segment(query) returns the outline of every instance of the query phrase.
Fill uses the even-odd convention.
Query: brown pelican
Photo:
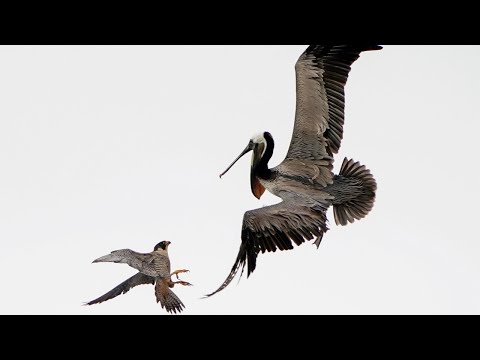
[[[291,144],[285,160],[277,167],[270,169],[268,164],[273,154],[274,142],[272,135],[267,131],[253,137],[246,148],[220,177],[224,175],[246,154],[253,150],[251,173],[251,191],[259,200],[266,190],[281,198],[283,203],[246,212],[243,221],[240,250],[231,272],[219,289],[206,297],[214,295],[227,287],[242,267],[242,274],[247,264],[249,277],[255,270],[257,257],[259,253],[293,250],[293,243],[299,246],[306,241],[310,241],[316,238],[315,245],[320,246],[324,234],[328,231],[326,214],[328,207],[333,206],[334,216],[337,225],[343,226],[365,217],[373,208],[377,186],[375,180],[367,168],[352,160],[345,159],[338,175],[333,174],[333,156],[338,153],[343,137],[345,98],[345,87],[352,64],[359,58],[362,52],[383,49],[379,46],[345,45],[310,45],[302,55],[296,65],[297,98],[295,124]]]
[[[179,279],[178,274],[189,272],[186,270],[180,270],[170,273],[170,262],[168,254],[168,248],[171,243],[166,240],[156,245],[153,252],[146,254],[138,253],[128,249],[115,251],[94,261],[93,263],[108,262],[127,264],[140,272],[97,299],[87,303],[86,305],[92,305],[104,302],[126,293],[131,289],[137,286],[150,284],[155,286],[155,291],[157,302],[170,313],[179,313],[183,311],[184,305],[181,301],[170,289],[176,285],[191,286],[188,282],[181,281],[173,282],[171,277],[175,275]]]

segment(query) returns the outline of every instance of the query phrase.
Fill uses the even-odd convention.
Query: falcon
[[[139,271],[138,273],[102,296],[85,304],[89,306],[105,302],[129,291],[133,288],[140,285],[155,285],[155,293],[157,302],[169,313],[181,313],[185,307],[183,303],[171,289],[176,285],[193,286],[189,283],[184,281],[172,281],[172,276],[176,276],[177,280],[180,280],[178,274],[190,272],[187,270],[178,270],[171,273],[170,261],[168,253],[168,247],[172,243],[168,241],[164,241],[156,245],[153,252],[145,254],[136,252],[129,249],[114,251],[110,254],[97,259],[92,263],[101,263],[108,262],[126,264]]]

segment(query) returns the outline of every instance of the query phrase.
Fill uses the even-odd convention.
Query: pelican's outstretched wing
[[[276,205],[249,211],[244,215],[242,234],[242,242],[239,253],[230,274],[218,290],[206,297],[212,296],[225,289],[231,282],[242,267],[242,274],[246,265],[249,277],[256,269],[256,260],[259,253],[293,250],[293,244],[300,245],[315,238],[320,242],[324,234],[328,231],[326,213],[328,207],[318,202],[302,203],[298,201],[288,200]]]
[[[118,296],[126,293],[136,286],[143,285],[148,285],[146,284],[155,285],[155,278],[145,275],[141,273],[138,273],[102,296],[96,299],[85,304],[86,305],[90,305],[99,304],[112,299]]]
[[[338,153],[343,137],[343,133],[345,102],[345,93],[344,89],[353,63],[357,60],[362,52],[383,49],[376,45],[311,45],[301,56],[296,65],[297,89],[297,100],[295,126],[287,160],[306,160],[314,162],[328,160],[332,161],[332,156]]]

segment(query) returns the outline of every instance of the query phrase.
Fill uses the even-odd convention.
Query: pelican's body
[[[225,172],[221,176],[228,172],[241,157],[252,150],[251,187],[253,195],[260,199],[266,190],[282,199],[283,203],[246,212],[244,217],[242,231],[242,242],[237,259],[228,278],[213,295],[226,288],[240,269],[248,265],[248,277],[252,274],[256,267],[256,260],[259,253],[293,249],[293,243],[300,245],[306,241],[316,239],[315,244],[319,247],[324,234],[328,231],[326,213],[329,207],[333,206],[336,225],[345,225],[364,218],[373,208],[377,186],[375,180],[368,169],[356,162],[345,159],[338,175],[333,174],[334,155],[339,151],[343,134],[345,99],[344,88],[352,65],[363,51],[380,50],[380,46],[344,45],[311,45],[296,63],[297,83],[297,103],[295,125],[291,143],[286,159],[277,167],[269,168],[269,162],[274,152],[274,141],[272,135],[266,132],[254,136],[247,147]]]

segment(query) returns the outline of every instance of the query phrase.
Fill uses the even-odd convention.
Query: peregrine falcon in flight
[[[170,262],[168,254],[168,247],[172,243],[168,241],[164,241],[156,245],[153,252],[146,254],[138,253],[128,249],[115,251],[94,261],[93,263],[108,262],[127,264],[133,268],[140,270],[137,274],[127,280],[99,298],[84,304],[89,305],[99,304],[126,293],[131,289],[137,286],[150,284],[155,286],[155,291],[157,302],[170,313],[181,313],[185,307],[184,305],[171,289],[176,285],[192,286],[190,283],[182,281],[173,282],[171,277],[175,275],[179,281],[179,274],[188,272],[188,270],[178,270],[171,273]]]

